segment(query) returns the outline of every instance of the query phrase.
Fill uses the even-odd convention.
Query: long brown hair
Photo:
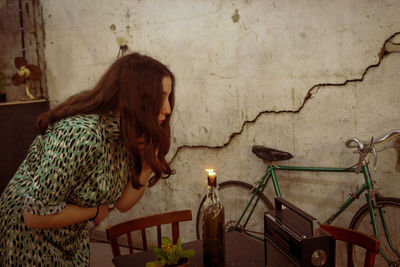
[[[137,189],[144,185],[139,184],[139,177],[142,167],[140,153],[138,147],[137,138],[144,136],[144,159],[155,174],[149,181],[149,186],[153,186],[160,178],[167,178],[174,172],[164,158],[170,147],[170,115],[166,116],[165,121],[159,126],[158,118],[162,105],[162,79],[170,76],[172,83],[171,92],[169,96],[170,107],[172,112],[174,105],[175,78],[173,74],[165,65],[150,57],[137,53],[133,53],[122,57],[112,64],[93,89],[81,92],[70,97],[64,102],[39,116],[37,121],[36,130],[38,134],[44,134],[48,126],[64,118],[79,114],[99,114],[109,112],[118,112],[120,116],[120,129],[124,144],[134,164],[133,170],[131,171],[133,187]]]

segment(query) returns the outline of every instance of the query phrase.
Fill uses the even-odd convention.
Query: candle
[[[217,175],[216,174],[214,170],[215,169],[206,169],[204,170],[208,173],[208,177],[213,178]]]
[[[208,185],[216,186],[215,177],[216,179],[216,174],[214,170],[215,169],[205,169],[205,170],[208,174]]]

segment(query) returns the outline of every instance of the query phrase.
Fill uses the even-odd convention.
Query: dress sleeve
[[[40,150],[41,155],[39,165],[35,172],[31,183],[24,198],[24,206],[27,211],[36,215],[47,215],[61,212],[65,208],[66,202],[69,192],[79,185],[79,181],[81,181],[92,171],[98,168],[99,163],[102,153],[101,139],[95,128],[91,127],[90,124],[78,125],[63,124],[59,125],[43,136],[42,144]]]

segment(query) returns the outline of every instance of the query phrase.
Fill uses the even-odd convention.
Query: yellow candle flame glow
[[[211,178],[214,178],[216,175],[215,171],[213,170],[215,169],[205,169],[205,171],[209,174],[207,175]]]

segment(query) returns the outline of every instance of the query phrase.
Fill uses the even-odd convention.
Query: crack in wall
[[[342,83],[323,83],[317,84],[311,87],[308,91],[301,105],[295,110],[281,110],[277,111],[265,110],[260,112],[251,120],[245,120],[242,125],[241,129],[237,132],[233,132],[228,139],[224,144],[215,146],[201,145],[182,145],[177,148],[169,163],[171,164],[175,159],[181,150],[188,149],[198,148],[219,149],[223,148],[229,145],[234,137],[241,134],[247,124],[251,124],[256,122],[262,115],[267,114],[294,113],[299,113],[310,99],[318,92],[320,88],[328,86],[333,87],[345,86],[349,83],[358,82],[362,82],[364,78],[370,69],[375,68],[379,66],[384,57],[391,53],[400,53],[400,43],[392,42],[398,34],[400,37],[400,32],[396,32],[389,37],[383,44],[381,49],[378,55],[379,58],[377,63],[372,65],[368,66],[363,73],[360,78],[351,79],[347,80]]]

